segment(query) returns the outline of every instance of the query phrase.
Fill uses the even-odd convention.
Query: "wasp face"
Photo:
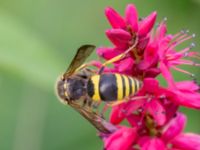
[[[57,91],[59,98],[65,101],[68,101],[69,99],[68,93],[67,90],[67,80],[61,79],[57,82]]]
[[[65,101],[74,100],[78,100],[78,99],[86,94],[86,90],[84,81],[80,79],[74,78],[69,78],[65,79],[62,79],[58,81],[57,86],[57,91],[58,95],[61,99]]]

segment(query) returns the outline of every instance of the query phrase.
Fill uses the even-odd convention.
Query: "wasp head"
[[[86,91],[85,84],[83,80],[75,78],[66,78],[68,79],[61,78],[57,83],[57,91],[59,98],[60,96],[61,101],[65,103],[70,101],[77,100],[81,97],[85,95]]]

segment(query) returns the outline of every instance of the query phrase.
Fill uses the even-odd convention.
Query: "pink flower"
[[[199,64],[187,59],[189,57],[200,59],[199,53],[189,51],[195,45],[193,44],[177,52],[177,46],[186,41],[194,37],[194,35],[190,35],[186,32],[180,32],[174,35],[168,34],[167,33],[166,19],[163,20],[153,32],[151,32],[155,22],[157,14],[156,12],[151,13],[150,15],[140,21],[138,18],[138,14],[134,5],[130,4],[126,7],[125,17],[120,16],[115,10],[109,7],[104,11],[112,29],[106,30],[106,35],[113,45],[112,47],[102,47],[97,49],[97,54],[107,60],[109,60],[129,50],[126,56],[121,59],[113,63],[114,68],[108,68],[106,65],[103,73],[120,73],[135,77],[142,81],[143,85],[137,94],[128,98],[123,103],[113,106],[110,115],[110,123],[117,128],[112,133],[101,136],[104,142],[105,150],[132,150],[136,149],[147,150],[187,150],[196,150],[200,149],[200,135],[189,133],[182,133],[186,124],[186,116],[183,114],[178,112],[178,107],[183,106],[190,108],[200,109],[200,95],[199,91],[200,87],[193,81],[184,81],[176,82],[171,72],[171,68],[184,73],[193,76],[190,72],[179,68],[180,65],[185,65],[200,66]],[[161,73],[167,82],[167,88],[160,85],[158,80],[154,78]],[[96,61],[92,64],[98,68],[102,67],[101,63]],[[123,126],[119,125],[124,121],[128,122],[128,126]]]

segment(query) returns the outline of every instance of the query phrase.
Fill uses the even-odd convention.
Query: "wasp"
[[[87,58],[94,50],[96,46],[90,45],[82,45],[78,50],[69,67],[65,73],[61,77],[57,84],[57,92],[62,101],[66,102],[79,100],[83,98],[85,102],[97,102],[97,103],[102,101],[110,103],[114,103],[118,101],[122,101],[128,97],[135,95],[142,86],[141,81],[135,78],[117,73],[103,73],[103,66],[100,70],[99,73],[93,72],[87,68],[88,65],[83,64]],[[117,57],[109,61],[109,63],[117,60],[122,57],[117,56]],[[103,64],[109,64],[107,62]]]
[[[135,78],[129,76],[116,73],[105,73],[103,72],[105,65],[119,60],[125,56],[128,51],[122,54],[117,56],[110,60],[104,63],[99,71],[94,71],[88,68],[89,65],[84,63],[85,61],[95,49],[95,46],[91,45],[82,45],[78,50],[76,54],[68,68],[65,72],[60,78],[57,83],[57,93],[62,103],[68,104],[72,107],[95,126],[99,131],[104,132],[108,132],[103,125],[99,123],[99,119],[101,119],[96,112],[92,111],[91,108],[93,106],[98,106],[100,102],[113,103],[123,102],[123,100],[137,93],[137,91],[142,87],[141,81]]]

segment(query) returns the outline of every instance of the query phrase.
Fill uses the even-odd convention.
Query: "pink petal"
[[[165,140],[165,143],[169,142],[171,140],[176,136],[182,132],[185,126],[186,122],[186,117],[185,115],[181,113],[177,113],[177,116],[169,122],[166,126],[163,131],[162,138],[164,142]]]
[[[200,94],[198,93],[190,93],[175,91],[175,93],[177,96],[177,98],[175,99],[170,99],[177,104],[187,107],[196,109],[200,109]]]
[[[116,106],[113,107],[111,112],[110,115],[110,122],[113,124],[118,124],[124,119],[133,113],[139,108],[143,106],[145,101],[146,101],[145,99],[133,100],[130,99],[128,102],[125,102]]]
[[[143,91],[146,96],[145,92],[146,93],[155,93],[155,91],[158,91],[159,87],[159,83],[156,79],[152,78],[145,78],[143,82],[143,86],[141,90],[142,93]]]
[[[157,15],[157,12],[153,12],[143,20],[141,22],[139,26],[139,30],[138,33],[140,37],[143,37],[147,35],[151,30],[154,25]]]
[[[170,100],[179,105],[180,105],[191,108],[200,109],[200,94],[198,90],[198,88],[196,84],[189,81],[183,81],[185,82],[180,82],[175,84],[175,87],[169,88],[176,96],[174,98],[170,99]]]
[[[127,48],[130,40],[131,40],[131,35],[127,32],[125,30],[119,29],[110,29],[106,31],[106,34],[107,36],[114,45],[120,48]]]
[[[200,135],[191,133],[183,133],[179,135],[174,139],[173,139],[172,143],[175,148],[178,148],[182,150],[200,150]]]
[[[128,116],[126,117],[128,118],[126,118],[129,123],[132,127],[140,128],[144,128],[144,124],[146,123],[142,122],[141,121],[141,117],[137,115],[131,114]]]
[[[199,84],[198,86],[194,81],[182,81],[180,82],[176,82],[175,84],[178,89],[184,91],[192,91],[190,92],[195,91],[199,90],[200,86],[199,88]]]
[[[126,58],[119,62],[121,63],[117,64],[118,71],[122,73],[124,72],[124,73],[132,70],[134,63],[134,62],[133,58],[129,57],[127,58]]]
[[[132,30],[132,32],[137,32],[138,30],[138,16],[136,7],[132,4],[129,4],[126,9],[126,16],[125,20],[126,18],[126,22],[129,26],[130,24],[130,26]]]
[[[154,78],[158,75],[160,74],[160,69],[158,68],[150,68],[146,70],[145,71],[145,78]]]
[[[131,148],[136,136],[136,129],[132,128],[122,127],[122,128],[110,135],[105,141],[104,146],[105,144],[105,149],[108,150],[130,150],[130,148]]]
[[[149,136],[141,136],[138,140],[137,142],[140,147],[144,146],[143,145],[151,140],[151,137]]]
[[[163,38],[164,37],[165,37],[167,30],[166,23],[165,22],[161,22],[158,27],[156,31],[156,39],[159,40]]]
[[[158,138],[154,138],[147,140],[144,144],[144,146],[143,144],[141,150],[165,150],[166,148],[162,140]]]
[[[158,44],[156,44],[150,43],[152,44],[148,44],[147,48],[145,50],[144,54],[144,58],[140,63],[138,66],[140,70],[144,70],[153,66],[157,65],[158,63],[158,52],[157,54],[158,48]]]
[[[164,108],[159,102],[157,99],[154,99],[150,101],[148,107],[147,111],[152,115],[156,122],[158,126],[162,126],[166,121],[165,109]]]
[[[112,8],[111,7],[107,7],[105,10],[105,14],[108,20],[113,28],[125,28],[126,26],[124,19]]]
[[[143,107],[143,106],[146,101],[146,99],[137,99],[139,100],[135,99],[138,97],[131,97],[136,100],[131,100],[130,98],[129,102],[124,106],[123,110],[124,108],[125,112],[125,113],[127,116],[132,114],[133,113],[139,109],[137,108]]]
[[[160,62],[160,69],[163,76],[166,80],[168,85],[170,86],[168,87],[175,87],[174,82],[174,80],[172,74],[170,72],[169,68],[162,62]]]
[[[123,52],[115,48],[109,48],[101,47],[97,49],[97,55],[101,56],[99,57],[103,57],[103,58],[108,60],[122,53]]]
[[[113,124],[119,124],[126,116],[124,112],[123,114],[124,106],[127,104],[123,103],[118,105],[113,107],[111,112],[110,115],[110,122]]]
[[[140,37],[139,42],[137,46],[137,50],[138,49],[140,53],[144,53],[143,52],[149,42],[149,37],[144,37],[146,38],[141,38]]]
[[[178,109],[178,105],[175,104],[167,99],[166,98],[167,104],[164,104],[165,110],[166,110],[166,114],[167,120],[166,118],[167,121],[165,122],[168,122],[175,116]],[[163,98],[163,103],[165,103],[165,101]],[[167,96],[169,95],[167,94],[166,94]]]

